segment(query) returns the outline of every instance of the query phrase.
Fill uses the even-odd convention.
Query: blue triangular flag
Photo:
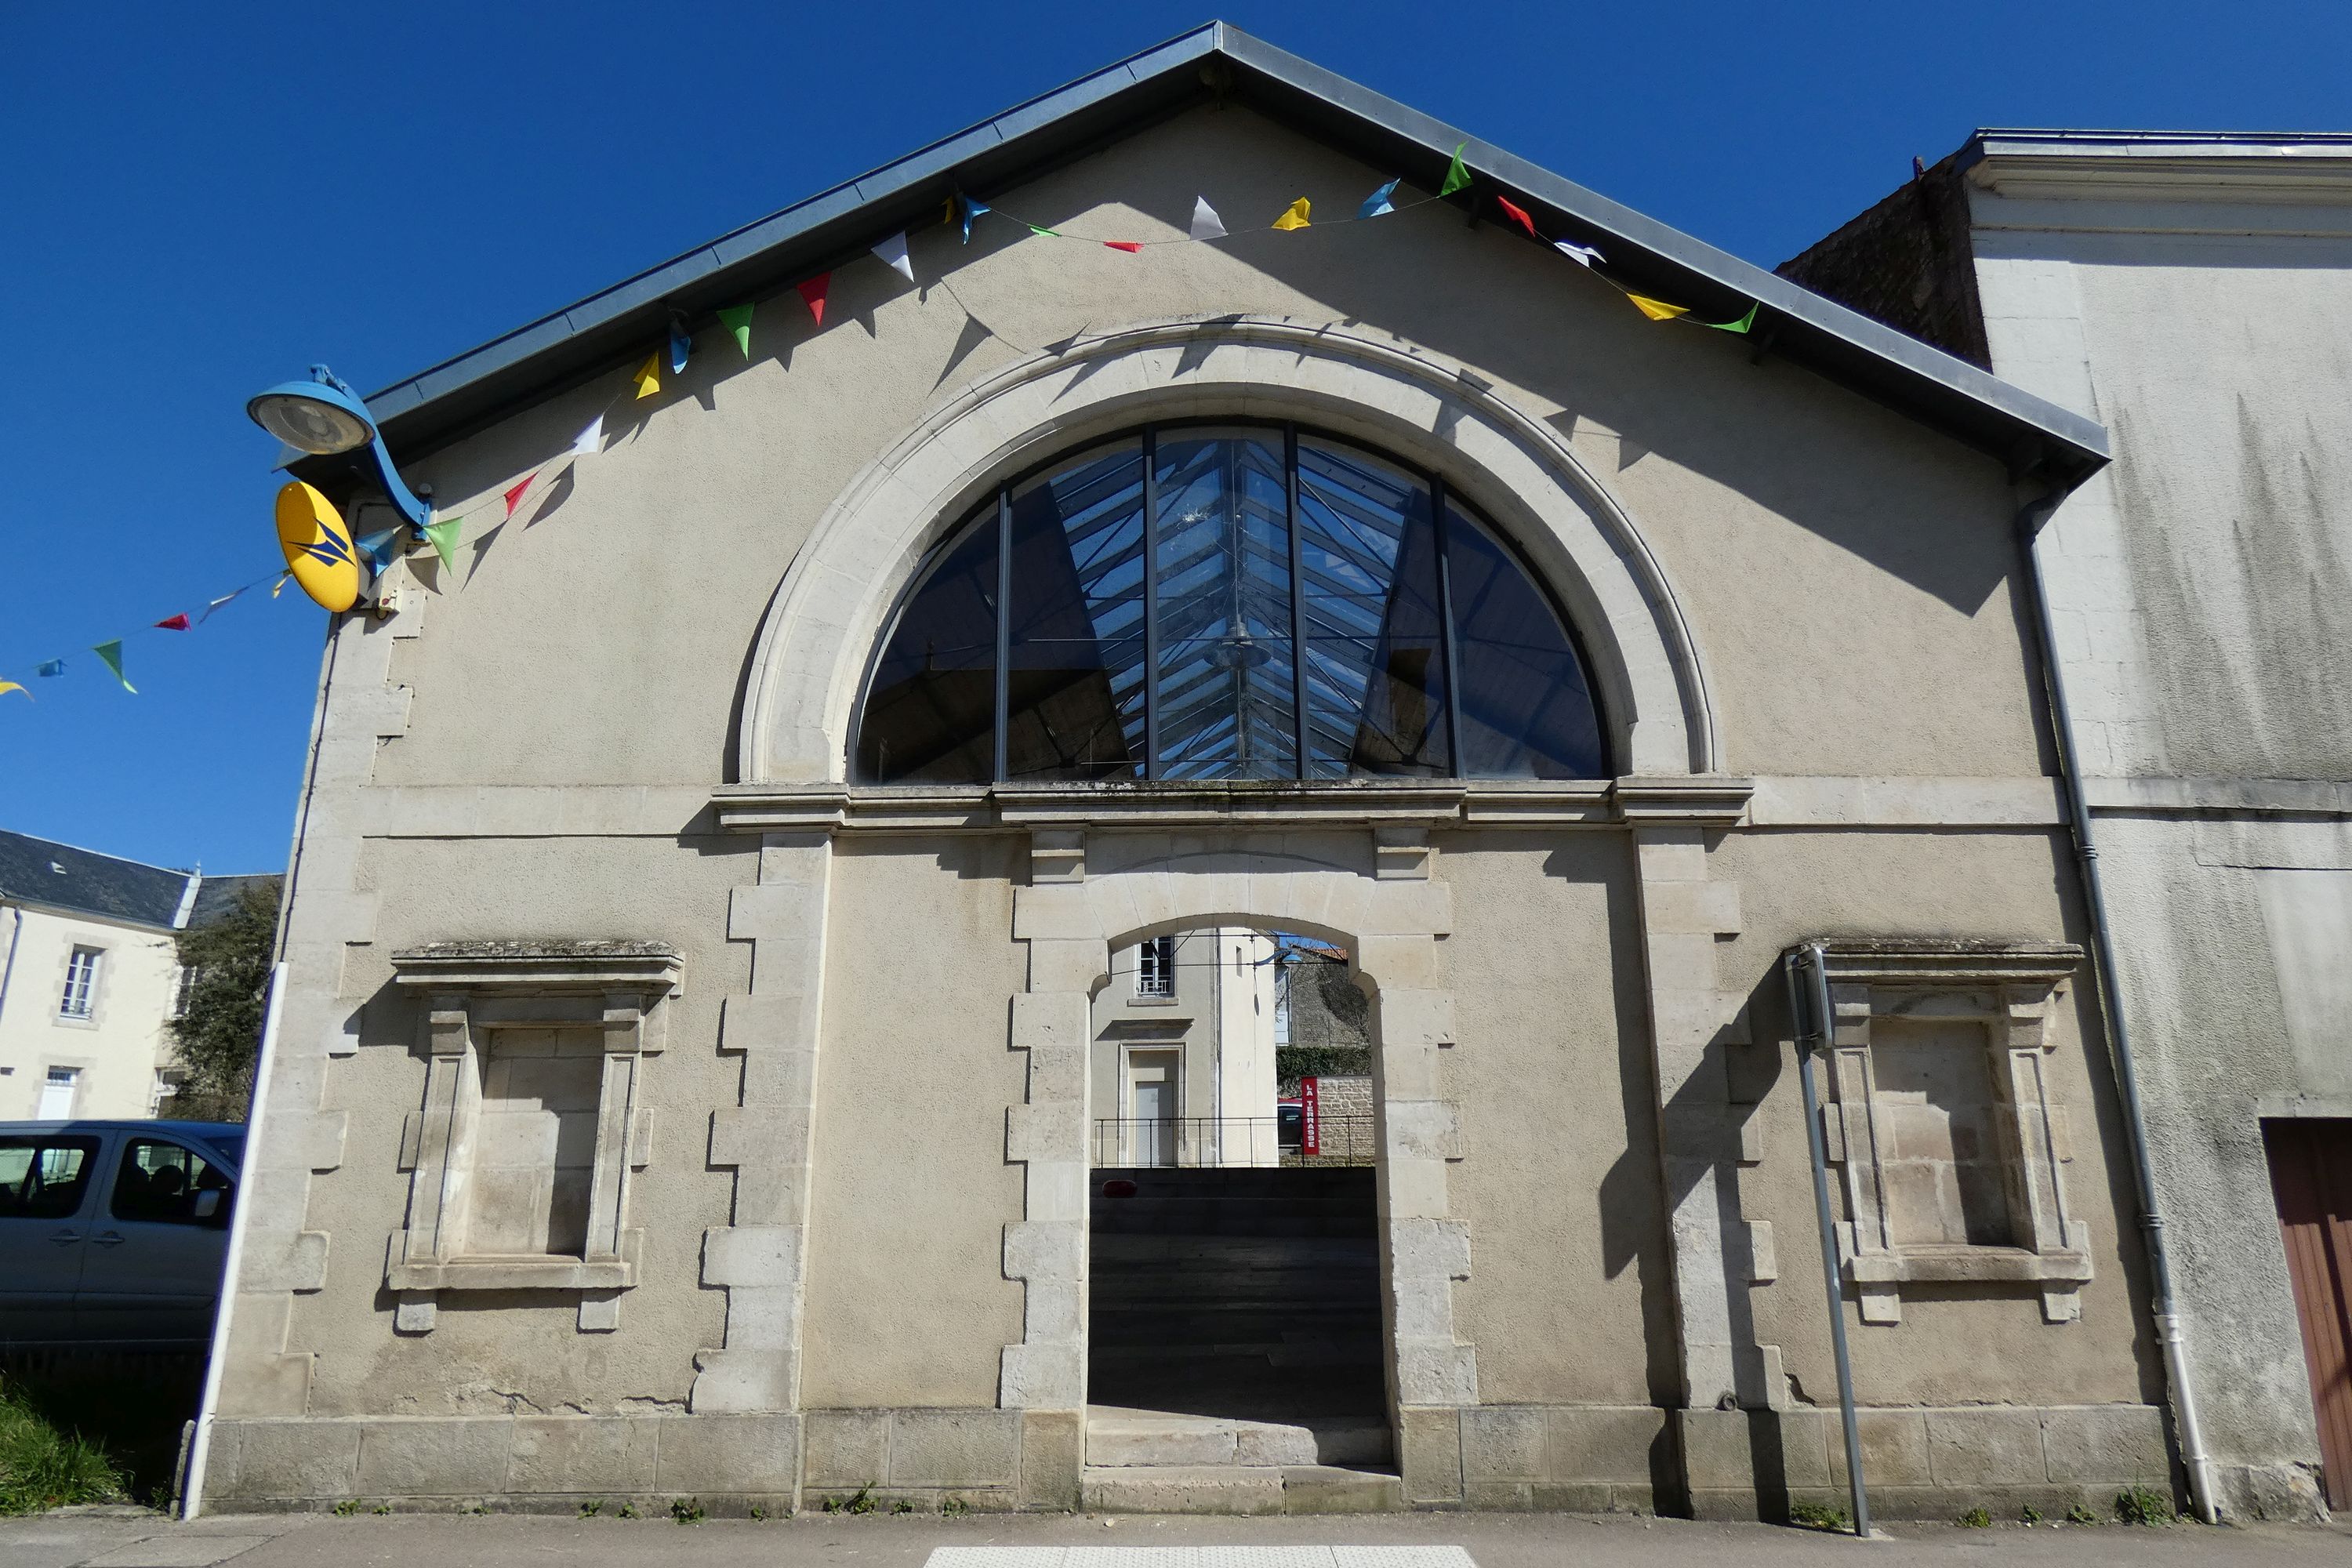
[[[688,363],[690,351],[690,342],[678,324],[673,322],[669,331],[668,348],[670,370],[673,374],[681,374]]]
[[[67,663],[62,658],[43,662],[35,667],[36,677],[56,677],[63,675]]]
[[[357,540],[358,547],[370,557],[375,574],[380,574],[389,569],[393,557],[392,543],[402,531],[397,527],[384,529]]]
[[[962,241],[968,244],[971,237],[973,219],[979,215],[990,212],[992,208],[968,196],[958,194],[962,208]]]
[[[1359,218],[1370,218],[1394,211],[1391,198],[1401,181],[1392,179],[1370,195],[1360,207]]]

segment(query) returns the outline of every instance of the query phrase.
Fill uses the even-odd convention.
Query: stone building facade
[[[209,1466],[211,1506],[572,1506],[587,1496],[787,1508],[859,1488],[919,1503],[1062,1510],[1097,1493],[1087,1388],[1092,1016],[1119,948],[1187,928],[1300,931],[1344,948],[1370,1010],[1386,1451],[1344,1494],[1361,1506],[1644,1508],[1767,1515],[1843,1487],[1809,1166],[1780,957],[1817,936],[1843,942],[1834,1100],[1843,1272],[1874,1494],[1886,1512],[2095,1502],[2170,1478],[2161,1367],[2140,1326],[2146,1284],[2013,527],[2017,471],[2076,479],[2104,460],[2098,426],[1472,140],[1473,193],[1360,223],[1250,233],[1304,194],[1330,215],[1394,177],[1434,193],[1460,134],[1215,25],[751,228],[371,400],[402,467],[452,516],[503,492],[603,414],[611,440],[538,510],[437,563],[412,549],[377,605],[336,622],[285,944],[291,980],[270,1069]],[[1020,664],[1024,505],[1108,453],[1142,475],[1149,527],[1214,527],[1290,615],[1214,634],[1209,653]],[[1442,628],[1391,588],[1372,658],[1307,648],[1316,681],[1270,686],[1333,607],[1280,568],[1348,466],[1392,488],[1394,536],[1439,541]],[[1180,516],[1150,497],[1184,421],[1214,421],[1224,499]],[[1000,727],[862,750],[903,686],[922,725],[982,715],[994,635]],[[626,394],[675,308],[698,336],[688,371],[652,399]],[[1337,1482],[1236,1458],[1252,1507],[1310,1507]],[[474,1239],[487,1189],[530,1194],[548,1227]],[[1723,321],[1758,309],[1749,335],[1646,320],[1608,279]],[[1072,237],[1179,239],[1204,195],[1234,235],[1132,254]],[[1606,258],[1599,276],[1506,222],[1501,199]],[[831,270],[825,326],[795,316],[794,282]],[[709,313],[758,300],[748,363]],[[1469,687],[1541,644],[1551,675]],[[865,255],[905,227],[916,284]],[[1315,702],[1352,703],[1333,753]],[[1018,776],[1050,739],[1066,776]],[[986,203],[968,244],[941,209]],[[1553,703],[1588,728],[1538,733]]]
[[[2166,1232],[2212,1500],[2225,1516],[2308,1517],[2352,1501],[2352,1376],[2346,1364],[2344,1257],[2330,1268],[2315,1217],[2297,1216],[2290,1186],[2333,1180],[2339,1225],[2352,1195],[2352,1006],[2341,959],[2352,939],[2352,700],[2338,674],[2352,641],[2352,466],[2331,422],[2352,393],[2342,341],[2352,318],[2352,136],[1982,131],[1955,154],[1781,268],[1784,274],[1884,318],[2114,430],[2116,464],[2062,498],[2035,542],[2073,721],[2068,739],[2094,832],[2149,1131],[2150,1173]],[[2315,1246],[2305,1272],[2291,1278],[2290,1257]]]

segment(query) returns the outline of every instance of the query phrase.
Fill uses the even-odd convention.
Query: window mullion
[[[1454,777],[1466,776],[1462,746],[1458,654],[1450,567],[1450,529],[1443,477],[1433,474],[1429,482],[1436,551],[1442,631],[1442,648],[1449,749],[1449,772]]]
[[[1145,637],[1143,691],[1145,742],[1142,775],[1147,780],[1158,777],[1160,752],[1158,687],[1160,676],[1159,584],[1157,531],[1156,461],[1156,428],[1147,426],[1142,432],[1143,553]]]
[[[1290,616],[1294,688],[1294,746],[1296,776],[1302,781],[1309,778],[1308,693],[1307,672],[1307,647],[1303,618],[1303,548],[1300,534],[1300,510],[1298,502],[1298,442],[1296,424],[1285,423],[1286,498],[1289,563]]]

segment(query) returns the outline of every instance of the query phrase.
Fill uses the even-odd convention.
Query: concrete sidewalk
[[[1421,1514],[1274,1518],[1041,1516],[809,1516],[772,1522],[581,1520],[518,1516],[224,1516],[186,1524],[119,1514],[69,1513],[0,1521],[0,1568],[644,1568],[650,1559],[711,1568],[923,1568],[935,1548],[959,1549],[932,1568],[1444,1568],[1461,1559],[1429,1548],[1461,1547],[1478,1568],[1685,1568],[1693,1563],[1794,1564],[1866,1563],[1876,1568],[1953,1568],[1987,1562],[2087,1568],[2136,1563],[2263,1568],[2352,1563],[2352,1529],[2278,1527],[1998,1526],[1988,1530],[1898,1523],[1886,1540],[1866,1542],[1769,1526],[1609,1516]],[[1316,1551],[1347,1547],[1417,1548],[1409,1552]]]

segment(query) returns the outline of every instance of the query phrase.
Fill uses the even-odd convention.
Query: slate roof
[[[757,221],[376,393],[367,402],[394,454],[410,460],[488,426],[524,400],[556,394],[646,355],[677,310],[696,331],[714,321],[716,309],[768,294],[856,257],[894,232],[934,221],[952,191],[984,199],[1151,121],[1218,97],[1238,102],[1433,192],[1457,143],[1483,194],[1507,193],[1550,235],[1600,247],[1613,277],[1720,321],[1759,307],[1751,342],[2008,461],[2015,471],[2077,481],[2108,458],[2103,427],[1938,350],[1220,22],[1212,22]],[[337,459],[303,459],[294,469],[328,483]]]
[[[155,867],[17,833],[0,831],[0,902],[20,902],[165,930],[173,929],[192,873]]]
[[[178,929],[194,872],[149,865],[23,834],[0,830],[0,903],[18,903],[166,931]],[[224,913],[241,888],[258,883],[277,883],[280,878],[274,874],[202,877],[187,916],[188,923],[201,924]]]
[[[187,921],[190,926],[203,926],[229,911],[237,897],[247,888],[261,886],[278,887],[282,879],[277,873],[226,876],[204,876]]]

